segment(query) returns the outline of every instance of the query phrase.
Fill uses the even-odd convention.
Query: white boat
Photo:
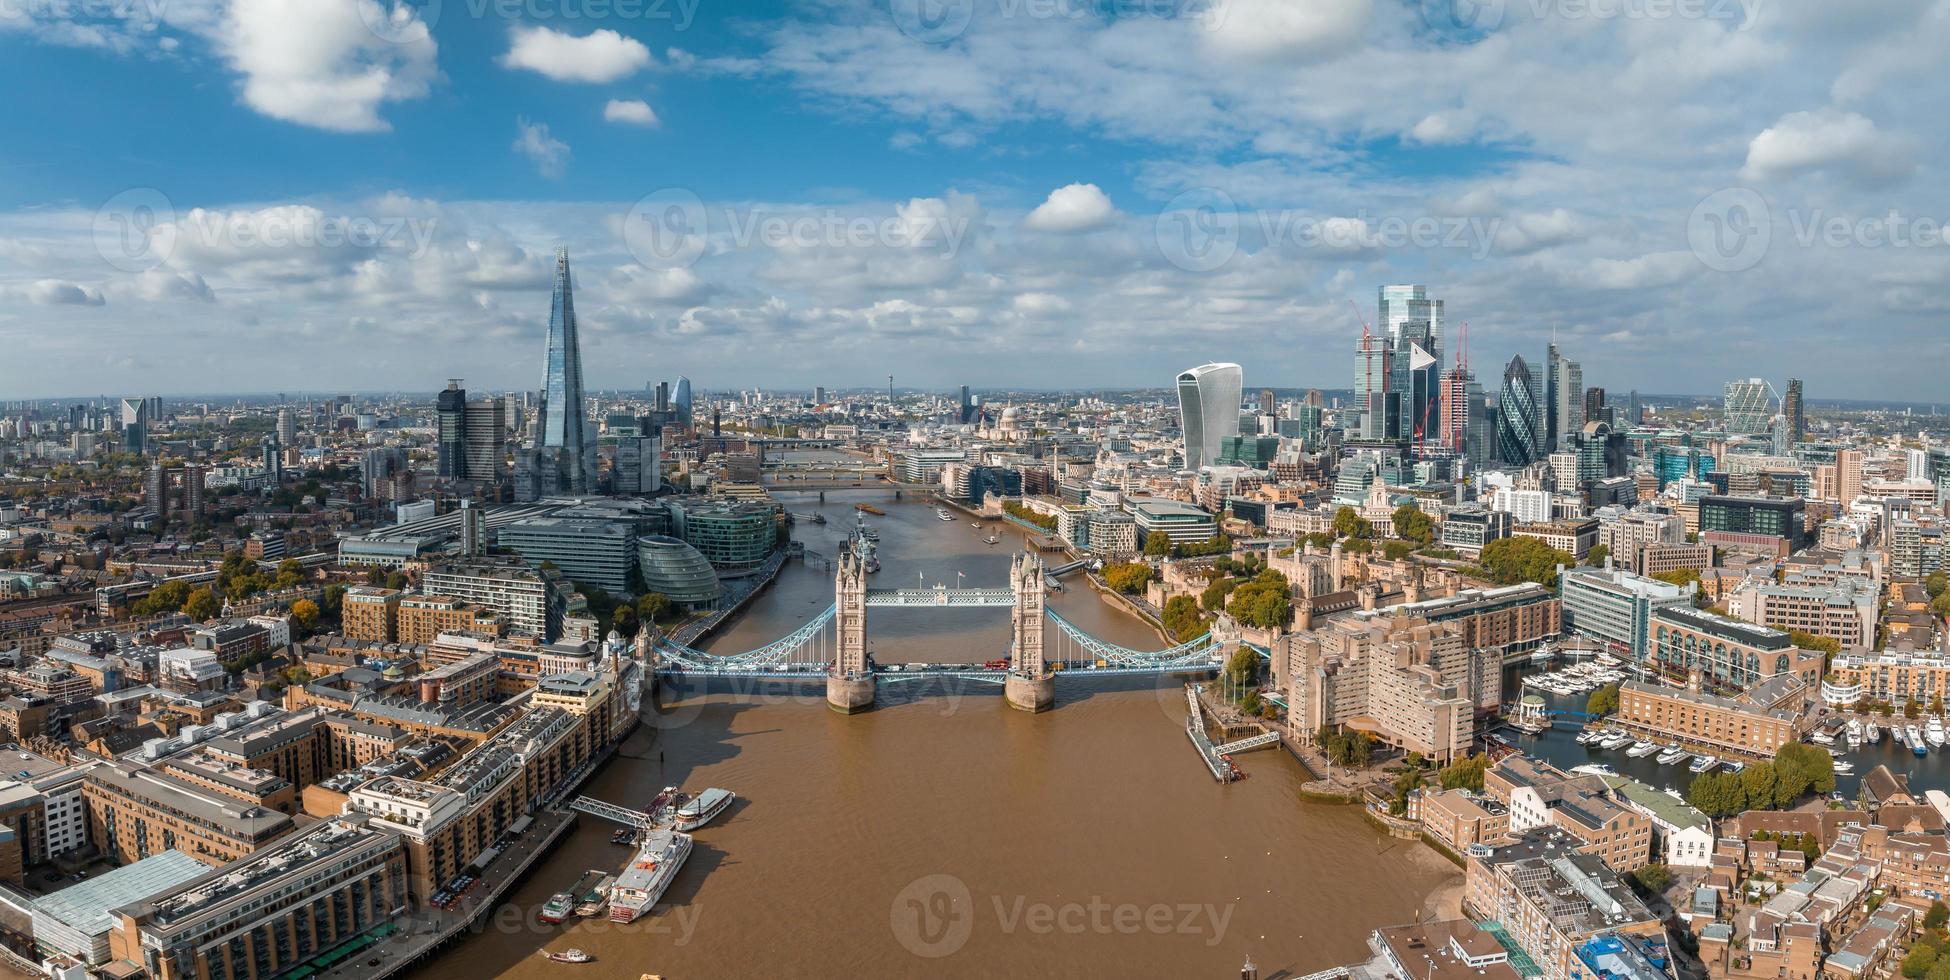
[[[1579,743],[1589,746],[1600,742],[1609,736],[1605,730],[1598,728],[1586,728],[1575,738]]]
[[[689,832],[708,824],[727,809],[736,798],[735,794],[728,790],[711,787],[676,810],[676,826],[679,831]]]
[[[1662,765],[1671,765],[1683,761],[1688,758],[1690,754],[1684,750],[1675,748],[1669,748],[1656,757],[1656,762]]]
[[[1824,745],[1832,745],[1835,741],[1834,735],[1822,729],[1818,729],[1810,733],[1810,741]]]
[[[618,877],[610,892],[610,920],[627,924],[642,915],[647,914],[668,888],[692,850],[693,839],[686,833],[657,829],[647,835],[634,858]]]
[[[944,522],[951,522],[957,519],[952,514],[948,512],[946,508],[937,508],[937,517]]]
[[[567,963],[586,963],[594,961],[594,956],[578,948],[571,948],[560,952],[541,951],[545,957],[554,962]]]
[[[1705,773],[1714,767],[1719,761],[1714,755],[1706,754],[1695,759],[1688,769],[1694,773]]]
[[[1660,751],[1660,747],[1655,743],[1649,740],[1640,740],[1633,744],[1631,748],[1627,750],[1628,757],[1637,758],[1642,758]]]
[[[1918,749],[1924,747],[1925,743],[1924,737],[1918,726],[1913,723],[1905,727],[1905,737],[1907,742],[1912,749]]]
[[[1945,730],[1940,717],[1931,717],[1928,722],[1925,731],[1925,736],[1931,747],[1941,747],[1945,742]]]
[[[1860,720],[1851,718],[1846,725],[1847,738],[1853,743],[1858,742],[1862,739],[1864,733],[1862,724]]]
[[[1614,733],[1601,743],[1602,748],[1613,751],[1623,748],[1633,743],[1634,739],[1629,735],[1622,733]]]
[[[1874,721],[1870,721],[1865,724],[1864,738],[1865,744],[1874,745],[1880,742],[1882,735],[1882,730]]]
[[[1836,760],[1833,764],[1833,771],[1838,774],[1848,774],[1853,772],[1854,768],[1853,763],[1845,760]]]
[[[1729,760],[1721,764],[1727,772],[1734,773],[1740,773],[1746,768],[1746,764],[1738,760]]]

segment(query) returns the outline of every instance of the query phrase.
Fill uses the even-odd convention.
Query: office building
[[[1775,394],[1770,384],[1762,378],[1728,381],[1723,387],[1723,427],[1729,434],[1763,434],[1768,431],[1769,423],[1774,416]]]
[[[1808,545],[1804,512],[1806,503],[1799,498],[1706,495],[1699,500],[1699,529],[1703,537],[1710,532],[1769,537],[1783,539],[1789,552],[1797,551]]]
[[[636,437],[625,436],[617,440],[612,467],[613,494],[624,495],[655,494],[661,490],[661,438],[655,433]]]
[[[672,503],[671,508],[673,534],[694,548],[709,561],[721,577],[738,577],[755,573],[771,555],[778,543],[780,516],[776,506],[766,502],[716,498],[707,501]]]
[[[140,965],[146,976],[160,980],[268,980],[273,977],[298,975],[319,955],[392,924],[408,910],[407,858],[401,837],[392,831],[336,816],[304,829],[269,849],[205,873],[166,892],[119,907],[111,940],[113,957]]]
[[[1822,673],[1822,654],[1794,647],[1786,632],[1686,606],[1673,605],[1658,609],[1653,615],[1651,665],[1675,680],[1696,676],[1700,683],[1713,689],[1739,691],[1754,688],[1777,677],[1791,676],[1811,692],[1817,687]]]
[[[466,402],[463,409],[463,438],[461,446],[464,470],[460,475],[478,483],[494,484],[503,481],[506,472],[508,423],[505,400],[490,397]]]
[[[1210,465],[1216,460],[1222,439],[1229,435],[1237,435],[1243,382],[1242,369],[1238,364],[1208,363],[1183,372],[1176,379],[1181,428],[1184,442],[1184,465],[1188,470]]]
[[[1497,411],[1496,444],[1500,461],[1508,466],[1523,467],[1544,457],[1544,409],[1540,402],[1539,386],[1522,357],[1518,354],[1509,362],[1504,373]]]
[[[89,967],[102,967],[119,955],[110,944],[118,923],[116,909],[175,892],[210,871],[210,866],[180,851],[166,850],[30,901],[33,942],[43,954],[61,954]]]
[[[1583,430],[1585,424],[1582,373],[1581,365],[1577,362],[1562,358],[1554,344],[1549,347],[1551,372],[1547,409],[1549,415],[1546,447],[1552,451],[1569,448],[1577,434]]]
[[[1797,444],[1806,440],[1806,422],[1803,398],[1803,383],[1801,378],[1789,378],[1786,384],[1786,389],[1782,401],[1782,413],[1786,418],[1790,443]]]
[[[1651,651],[1652,622],[1656,613],[1667,608],[1691,606],[1692,587],[1681,587],[1618,569],[1569,569],[1559,579],[1566,631],[1610,644],[1613,652],[1639,663],[1645,662]]]
[[[512,522],[499,528],[497,541],[500,548],[517,553],[529,564],[538,568],[545,562],[553,563],[566,577],[580,586],[594,586],[614,594],[629,593],[632,573],[636,566],[636,531],[632,524],[622,521],[549,517],[535,517]]]
[[[538,448],[556,451],[547,455],[547,463],[560,471],[556,484],[566,493],[589,493],[595,488],[594,445],[589,439],[576,318],[573,304],[571,276],[567,249],[558,249],[545,356],[545,373],[541,390],[535,443]]]
[[[1440,397],[1440,380],[1443,362],[1442,301],[1428,299],[1424,285],[1388,285],[1379,289],[1378,324],[1391,348],[1387,394],[1393,397],[1394,407],[1384,406],[1384,420],[1391,412],[1399,414],[1392,427],[1385,424],[1382,438],[1404,440],[1435,439],[1440,419],[1437,408]]]
[[[436,395],[436,475],[444,479],[457,479],[465,476],[465,453],[464,449],[466,393],[458,379],[450,379],[446,388]]]

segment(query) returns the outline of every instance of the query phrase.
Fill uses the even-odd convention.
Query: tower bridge
[[[1109,643],[1082,630],[1047,607],[1044,562],[1036,553],[1024,551],[1013,558],[1006,588],[955,588],[871,589],[866,586],[867,573],[859,556],[843,551],[836,562],[835,603],[789,634],[750,651],[725,655],[687,647],[657,633],[650,646],[651,668],[663,677],[712,676],[806,680],[825,679],[829,707],[849,714],[871,708],[879,683],[902,683],[934,678],[1001,684],[1009,705],[1036,713],[1053,706],[1056,676],[1202,673],[1219,669],[1238,640],[1209,633],[1160,651],[1139,651]],[[913,609],[1010,608],[1010,644],[1005,657],[977,664],[877,665],[867,650],[867,607],[892,607]]]

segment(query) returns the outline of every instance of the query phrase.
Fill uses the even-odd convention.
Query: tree
[[[1242,644],[1227,661],[1226,670],[1229,682],[1235,687],[1247,687],[1253,683],[1259,668],[1258,654],[1251,648]]]
[[[1428,514],[1411,504],[1403,504],[1395,509],[1392,515],[1394,532],[1396,537],[1425,546],[1434,540],[1434,523]]]
[[[1588,551],[1585,559],[1585,563],[1592,566],[1603,566],[1609,555],[1608,545],[1598,544],[1591,547]]]
[[[1900,973],[1909,980],[1923,980],[1930,972],[1937,960],[1937,950],[1932,946],[1922,943],[1916,943],[1901,962]]]
[[[1405,558],[1415,550],[1416,544],[1410,541],[1396,540],[1390,540],[1383,543],[1383,554],[1388,560],[1399,561]]]
[[[204,622],[218,615],[221,611],[222,603],[208,586],[198,588],[190,592],[181,608],[182,612],[197,622]]]
[[[1619,696],[1620,684],[1609,684],[1594,690],[1587,699],[1586,712],[1595,716],[1602,717],[1616,713],[1619,708]]]
[[[1287,581],[1281,573],[1269,569],[1233,589],[1225,610],[1234,619],[1246,625],[1264,629],[1283,627],[1291,617],[1291,604]]]
[[[1831,637],[1818,636],[1801,630],[1787,630],[1791,644],[1802,649],[1821,652],[1832,656],[1840,653],[1841,647],[1839,640]]]
[[[1164,628],[1170,633],[1175,642],[1186,642],[1206,631],[1198,600],[1188,595],[1177,595],[1167,600],[1161,617]]]
[[[1779,777],[1772,763],[1764,762],[1750,765],[1745,770],[1738,774],[1744,797],[1754,806],[1765,807],[1772,806],[1778,792]]]
[[[275,581],[276,588],[283,589],[292,588],[302,583],[306,579],[306,574],[301,564],[295,559],[287,558],[278,564]]]
[[[1146,537],[1143,548],[1144,555],[1151,557],[1162,557],[1170,555],[1172,551],[1172,543],[1169,537],[1163,530],[1152,530]]]
[[[293,622],[304,630],[310,630],[318,621],[321,611],[318,605],[309,599],[298,599],[290,606],[290,612]]]
[[[1153,577],[1154,572],[1151,566],[1143,562],[1130,562],[1111,565],[1105,568],[1103,573],[1106,583],[1115,591],[1126,594],[1137,594],[1143,592]]]
[[[1238,583],[1236,579],[1221,577],[1211,581],[1201,593],[1199,601],[1202,608],[1209,612],[1215,612],[1224,607],[1226,598]]]
[[[1941,900],[1932,901],[1923,920],[1923,925],[1926,930],[1935,931],[1944,929],[1946,925],[1950,923],[1950,906],[1946,906]]]
[[[1933,600],[1950,589],[1950,574],[1940,570],[1931,573],[1925,580],[1924,584],[1927,595]]]
[[[1341,536],[1360,539],[1368,538],[1372,533],[1372,525],[1352,507],[1343,505],[1336,512],[1332,525],[1334,532]]]
[[[1931,603],[1931,611],[1937,618],[1950,618],[1950,591],[1946,591],[1933,599]]]
[[[1484,776],[1490,761],[1487,755],[1475,755],[1459,759],[1438,771],[1439,785],[1444,789],[1467,789],[1478,792],[1483,790]]]
[[[1683,587],[1700,582],[1700,574],[1697,569],[1687,568],[1680,568],[1654,574],[1652,577],[1663,582]]]
[[[1499,584],[1510,585],[1527,581],[1549,586],[1556,581],[1556,569],[1558,565],[1569,566],[1575,563],[1569,554],[1551,547],[1541,539],[1524,536],[1515,536],[1494,540],[1484,547],[1481,554],[1481,565],[1490,578]]]
[[[322,608],[325,613],[335,616],[339,614],[346,589],[343,585],[334,584],[325,586],[322,596]]]
[[[640,597],[635,604],[639,622],[655,622],[666,616],[671,608],[670,600],[666,595],[656,592],[649,592]]]
[[[1649,863],[1632,872],[1631,876],[1642,891],[1648,895],[1661,895],[1671,882],[1670,872],[1663,863]]]

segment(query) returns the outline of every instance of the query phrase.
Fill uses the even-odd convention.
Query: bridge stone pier
[[[1033,713],[1047,710],[1053,706],[1055,699],[1055,675],[1046,667],[1044,636],[1045,614],[1044,565],[1040,557],[1031,552],[1018,552],[1011,564],[1010,583],[1015,599],[1012,615],[1011,665],[1005,680],[1005,698],[1012,707]]]
[[[861,557],[846,549],[840,556],[836,578],[836,596],[834,619],[836,639],[835,656],[827,677],[827,698],[830,709],[849,714],[865,711],[873,705],[876,693],[876,682],[867,662],[866,619],[867,573]]]

